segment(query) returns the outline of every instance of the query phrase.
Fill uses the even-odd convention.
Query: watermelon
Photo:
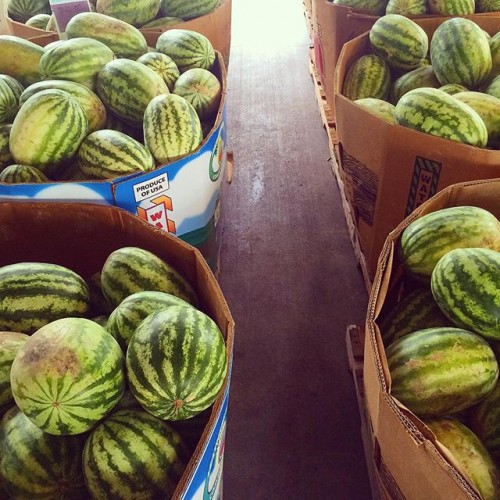
[[[127,377],[131,391],[144,409],[162,420],[181,420],[193,417],[205,410],[213,403],[219,394],[225,379],[228,367],[228,362],[224,339],[220,330],[212,319],[194,307],[172,306],[149,315],[138,327],[129,341],[126,355]]]
[[[500,31],[490,38],[489,41],[490,50],[492,58],[492,69],[488,79],[492,79],[500,74]]]
[[[397,14],[402,15],[407,17],[426,14],[427,12],[427,0],[389,0],[386,6],[385,14]]]
[[[180,74],[178,67],[172,59],[166,55],[159,52],[149,52],[139,58],[137,61],[147,66],[157,73],[163,80],[171,92],[174,87],[174,85]]]
[[[98,73],[106,64],[114,59],[114,54],[112,50],[100,41],[89,38],[73,38],[56,45],[46,51],[40,60],[40,72],[44,80],[70,80],[81,84],[93,90],[95,86]]]
[[[485,337],[500,341],[500,252],[487,248],[457,248],[450,251],[440,258],[432,272],[431,285],[433,296],[444,314],[456,325],[475,332]]]
[[[351,100],[369,98],[386,99],[390,88],[390,71],[386,62],[381,57],[371,54],[362,56],[356,60],[347,73],[343,85],[342,92],[344,96]]]
[[[5,124],[0,126],[0,171],[4,169],[7,166],[11,164],[13,160],[12,155],[10,151],[9,144],[10,133],[12,128],[12,124]]]
[[[7,13],[10,18],[17,22],[24,23],[36,14],[50,14],[51,12],[50,6],[48,0],[6,0]]]
[[[487,79],[492,67],[492,59],[488,41],[482,29],[471,20],[457,17],[444,21],[435,31],[430,44],[430,57],[436,75],[441,84],[457,83],[470,89],[474,89],[481,85]]]
[[[86,435],[74,436],[56,436],[45,433],[35,425],[17,408],[13,407],[4,416],[0,424],[0,473],[1,481],[11,498],[22,499],[57,499],[70,498],[81,499],[88,498],[84,481],[82,463],[82,456]]]
[[[387,0],[334,0],[333,3],[339,5],[350,7],[355,11],[363,14],[376,15],[376,16],[384,14],[387,3]]]
[[[476,0],[475,5],[475,11],[479,13],[487,13],[494,12],[498,13],[500,10],[500,1],[498,0]]]
[[[28,99],[20,109],[13,123],[10,139],[10,149],[15,162],[19,164],[35,166],[50,176],[58,166],[70,160],[75,154],[88,131],[88,122],[85,112],[79,103],[69,93],[55,89],[51,89],[39,92]]]
[[[69,39],[83,37],[88,37],[100,41],[109,47],[118,58],[125,58],[136,59],[147,52],[147,42],[142,33],[135,27],[123,21],[95,12],[82,12],[72,17],[68,23],[66,29],[66,34]]]
[[[391,101],[397,103],[402,96],[411,90],[423,87],[429,87],[436,88],[440,87],[440,83],[437,79],[432,67],[429,65],[425,65],[405,73],[395,80],[391,89]]]
[[[23,262],[4,266],[0,268],[0,329],[30,334],[47,323],[66,316],[83,316],[87,313],[89,298],[87,285],[79,275],[69,269],[55,264],[34,262]]]
[[[2,56],[0,59],[0,73],[11,76],[25,86],[40,80],[41,76],[39,70],[39,61],[44,53],[45,49],[28,40],[24,40],[23,38],[11,35],[0,35],[0,53]]]
[[[18,111],[18,100],[14,92],[11,88],[8,83],[1,79],[0,80],[0,124],[5,124],[12,123]]]
[[[11,184],[26,183],[42,183],[50,181],[45,174],[35,167],[24,165],[14,164],[7,167],[0,172],[0,182]]]
[[[459,101],[447,93],[435,88],[418,88],[408,92],[402,96],[396,105],[395,119],[397,124],[428,134],[477,147],[485,147],[488,141],[488,134],[486,126],[480,116],[469,106]]]
[[[401,236],[400,244],[404,266],[407,271],[426,280],[430,278],[433,269],[440,258],[454,248],[482,247],[500,250],[500,221],[490,212],[482,208],[471,206],[447,207],[425,215],[411,222],[404,230]]]
[[[376,20],[369,33],[370,45],[375,53],[384,59],[391,67],[405,69],[413,69],[419,66],[426,56],[428,49],[428,37],[424,30],[417,24],[413,21],[403,16],[396,14],[388,14]]]
[[[12,332],[4,332],[0,332],[0,414],[3,414],[8,408],[14,404],[10,382],[10,372],[13,361],[17,353],[30,336],[22,333]]]
[[[485,90],[485,93],[493,96],[500,99],[500,75],[496,77],[495,77],[487,87]]]
[[[182,97],[190,103],[196,111],[201,120],[211,117],[217,113],[221,99],[222,87],[217,77],[209,71],[201,68],[194,68],[186,71],[177,79],[174,86],[173,93]]]
[[[43,30],[46,30],[47,26],[48,23],[52,16],[48,13],[40,13],[42,14],[37,14],[31,17],[27,20],[25,24],[28,26]]]
[[[146,147],[134,139],[121,132],[104,129],[89,134],[82,143],[78,152],[78,157],[80,168],[85,175],[95,179],[112,179],[133,173],[150,171],[155,168],[154,158]]]
[[[97,0],[96,5],[96,12],[107,15],[138,27],[154,19],[159,11],[160,5],[160,0],[142,0],[141,2],[137,2],[129,0]]]
[[[24,104],[29,97],[43,90],[54,89],[62,90],[68,93],[77,100],[82,107],[87,117],[88,123],[88,133],[104,128],[107,117],[107,113],[103,103],[95,93],[87,87],[81,84],[72,81],[64,80],[48,80],[36,83],[29,86],[24,90],[20,97],[20,105]]]
[[[196,305],[197,301],[196,294],[190,284],[169,264],[154,254],[144,249],[136,247],[122,247],[111,253],[104,263],[101,274],[101,283],[104,296],[116,307],[128,296],[138,291],[158,291],[169,293],[185,300],[191,304]]]
[[[170,16],[166,16],[158,18],[148,22],[141,26],[141,29],[164,28],[178,24],[184,22],[181,18],[174,17]]]
[[[426,287],[419,287],[408,294],[400,301],[395,304],[382,318],[379,326],[384,344],[388,345],[394,341],[412,332],[428,328],[435,328],[439,327],[452,326],[452,324],[442,312],[433,297],[431,290]]]
[[[386,356],[391,378],[390,394],[418,416],[431,416],[454,413],[473,406],[489,394],[495,387],[498,377],[498,364],[494,353],[487,341],[477,334],[459,328],[442,327],[420,330],[408,334],[390,344],[386,349]]]
[[[119,343],[125,351],[130,339],[141,322],[148,316],[154,312],[176,305],[189,305],[187,302],[171,294],[162,292],[152,291],[140,291],[132,294],[126,297],[112,312],[109,317],[106,325],[106,329]]]
[[[475,0],[429,0],[429,9],[430,13],[435,14],[446,16],[457,15],[469,15],[474,14],[475,10]]]
[[[123,409],[110,415],[94,429],[86,442],[83,454],[83,469],[86,484],[93,498],[102,500],[135,499],[151,500],[172,498],[173,493],[182,476],[189,459],[188,452],[180,436],[168,423],[158,419],[142,410],[134,409]]]
[[[56,435],[72,435],[84,433],[89,430],[111,410],[121,398],[125,387],[124,356],[117,342],[104,328],[89,319],[67,317],[52,322],[37,330],[21,348],[14,359],[11,370],[11,380],[12,394],[17,405],[32,422],[45,432]]]
[[[187,20],[205,15],[213,11],[218,5],[220,0],[196,0],[187,2],[182,0],[162,0],[160,10],[162,16],[171,16]]]
[[[23,85],[13,77],[6,75],[1,75],[0,73],[0,81],[4,81],[11,89],[13,91],[16,98],[19,101],[21,95],[24,90],[24,89]]]
[[[106,106],[122,120],[136,127],[142,126],[144,113],[147,106],[154,97],[164,94],[169,94],[168,87],[160,76],[151,69],[138,62],[125,59],[117,59],[106,64],[97,76],[96,92]]]
[[[447,84],[440,87],[439,88],[439,89],[451,95],[453,95],[460,92],[465,92],[469,90],[465,87],[461,85],[457,84]]]
[[[199,117],[194,108],[187,100],[177,95],[172,94],[168,95],[161,95],[153,99],[147,106],[145,111],[143,128],[145,145],[152,153],[157,163],[162,164],[171,162],[195,151],[203,140],[203,134]]]
[[[395,124],[395,119],[394,117],[395,109],[394,105],[388,102],[381,99],[371,98],[362,98],[360,99],[356,99],[353,103],[360,105],[370,113],[374,115],[391,124]]]
[[[170,57],[175,62],[181,73],[192,68],[201,68],[209,70],[212,66],[215,60],[215,51],[209,39],[202,34],[191,30],[181,29],[169,29],[161,34],[158,38],[156,45],[156,50]]]
[[[457,462],[460,469],[477,489],[484,500],[492,500],[500,498],[500,474],[489,453],[476,434],[475,434],[466,426],[454,418],[444,417],[428,419],[423,421],[433,433],[439,443],[443,445],[451,452],[453,459]]]

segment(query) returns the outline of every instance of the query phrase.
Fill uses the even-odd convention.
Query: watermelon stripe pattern
[[[20,333],[14,332],[0,332],[0,415],[11,406],[14,404],[10,382],[10,372],[12,363],[18,351],[30,336]]]
[[[202,16],[207,14],[214,10],[219,5],[219,0],[199,0],[186,2],[185,0],[162,0],[160,10],[163,16],[177,17],[182,19],[187,20]]]
[[[85,282],[79,275],[68,269],[59,265],[43,263],[19,263],[0,267],[0,330],[16,331],[23,333],[31,333],[50,322],[68,315],[77,316],[83,316],[87,313],[89,299],[88,288]]]
[[[32,423],[18,408],[14,407],[4,417],[1,424],[0,455],[0,472],[3,485],[12,498],[87,498],[82,467],[82,456],[86,436],[55,436],[45,433]]]
[[[178,67],[172,59],[166,55],[159,52],[150,52],[140,57],[137,61],[138,62],[145,65],[157,73],[163,80],[171,92],[173,90],[175,82],[179,78],[180,74]]]
[[[7,12],[8,16],[15,21],[22,23],[24,23],[36,14],[51,14],[51,9],[48,0],[6,0]]]
[[[116,412],[101,423],[93,430],[86,443],[83,454],[83,467],[85,480],[92,497],[104,500],[143,498],[171,498],[178,482],[181,478],[188,461],[187,451],[178,433],[166,423],[141,410],[125,409]]]
[[[31,167],[31,166],[14,164],[7,167],[2,171],[0,173],[0,182],[11,184],[24,183],[43,183],[49,180],[45,174],[35,167]]]
[[[446,16],[457,15],[469,15],[474,14],[475,10],[475,0],[429,0],[429,7],[430,13],[435,14]]]
[[[0,170],[11,164],[13,159],[10,151],[9,144],[10,134],[12,126],[11,124],[0,125]]]
[[[58,435],[74,435],[88,431],[115,406],[123,394],[125,386],[124,359],[123,354],[118,344],[109,333],[96,323],[87,319],[66,317],[46,325],[33,334],[19,352],[12,365],[11,372],[12,392],[17,405],[30,420],[47,433]]]
[[[138,3],[131,2],[127,0],[99,0],[96,5],[97,12],[120,20],[137,27],[155,18],[160,8],[160,0],[144,0]]]
[[[457,325],[475,332],[493,340],[500,340],[500,252],[485,248],[457,248],[444,255],[438,262],[432,273],[431,284],[433,296],[445,315]]]
[[[192,105],[182,97],[174,94],[157,96],[148,105],[144,114],[144,139],[146,147],[151,151],[157,163],[162,164],[171,162],[196,150],[203,140],[203,134],[200,119]]]
[[[154,158],[146,147],[134,139],[120,132],[106,129],[97,131],[87,136],[79,149],[78,156],[80,168],[84,174],[91,178],[100,179],[113,179],[117,177],[134,173],[153,170],[155,166]]]
[[[438,79],[442,85],[456,83],[471,89],[476,88],[486,80],[492,68],[492,60],[488,40],[480,27],[471,20],[460,18],[452,18],[442,23],[435,32],[432,38],[430,46],[430,54],[432,65]]]
[[[1,79],[0,80],[0,124],[7,124],[12,122],[18,110],[18,100],[14,92],[7,82]]]
[[[390,84],[390,71],[386,62],[380,57],[376,55],[370,54],[361,57],[352,65],[347,74],[344,81],[342,92],[344,96],[351,100],[367,98],[386,99],[388,95]]]
[[[224,382],[228,366],[224,340],[222,334],[213,320],[203,313],[192,307],[174,306],[149,315],[139,326],[130,340],[126,356],[128,379],[132,392],[141,405],[149,412],[164,420],[181,420],[192,417],[209,407],[215,400]]]
[[[385,351],[391,376],[391,395],[397,399],[417,415],[428,416],[457,412],[470,407],[482,399],[492,391],[498,379],[498,364],[494,353],[487,341],[477,334],[458,328],[430,328],[411,333],[392,343]]]

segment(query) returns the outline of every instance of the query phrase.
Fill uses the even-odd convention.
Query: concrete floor
[[[306,29],[301,0],[233,0],[233,36],[229,74],[229,147],[234,151],[235,175],[222,200],[226,219],[223,240],[220,281],[237,324],[224,468],[224,500],[258,499],[370,499],[370,494],[360,433],[360,423],[352,380],[348,370],[344,338],[347,325],[364,321],[367,296],[347,233],[337,186],[328,162],[329,153],[326,133],[322,126],[308,69],[308,50],[310,42]]]

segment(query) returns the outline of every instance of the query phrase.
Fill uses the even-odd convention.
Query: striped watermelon
[[[224,382],[227,373],[228,363],[224,339],[219,329],[212,319],[194,307],[172,306],[149,315],[139,326],[129,341],[126,356],[127,376],[131,391],[144,409],[159,418],[166,420],[182,420],[192,417],[208,408],[216,399]]]
[[[42,14],[37,14],[31,17],[27,20],[25,24],[28,26],[33,27],[39,29],[45,30],[47,29],[47,25],[50,19],[51,19],[51,15],[48,13],[40,13]]]
[[[474,14],[476,5],[475,4],[475,0],[428,0],[430,13],[435,14],[446,16],[457,15],[469,15]]]
[[[88,131],[88,122],[85,112],[79,103],[66,92],[54,89],[39,92],[28,99],[21,108],[13,123],[10,139],[10,147],[15,163],[34,166],[49,175],[61,164],[70,160],[75,154]]]
[[[385,346],[400,338],[415,331],[431,328],[453,326],[438,306],[433,297],[431,290],[425,286],[414,290],[393,306],[391,310],[382,317],[379,327]]]
[[[170,16],[165,16],[153,20],[148,22],[141,26],[141,29],[160,28],[164,28],[178,24],[184,22],[181,18],[174,17]]]
[[[12,124],[5,124],[0,126],[0,171],[4,169],[7,166],[11,164],[13,160],[12,155],[10,151],[9,144],[10,133],[12,128]]]
[[[103,43],[90,38],[74,38],[69,40],[65,40],[46,51],[40,60],[40,72],[44,80],[70,80],[81,84],[93,90],[95,86],[98,73],[106,64],[114,59],[114,54],[112,50]]]
[[[427,12],[427,0],[389,0],[385,10],[385,14],[397,14],[402,15],[407,17],[426,14]]]
[[[428,49],[428,37],[424,30],[417,24],[413,21],[403,16],[396,14],[387,14],[376,21],[372,27],[369,34],[370,45],[375,53],[384,59],[391,67],[405,69],[413,69],[419,66],[426,56]]]
[[[9,17],[15,21],[23,23],[27,21],[33,16],[39,14],[51,14],[51,9],[48,0],[6,0],[7,13]]]
[[[27,333],[31,333],[46,324],[60,318],[67,316],[83,316],[87,313],[89,298],[87,285],[81,277],[69,269],[55,264],[34,262],[24,262],[4,266],[0,268],[0,329]]]
[[[137,61],[147,66],[157,73],[164,81],[171,92],[173,90],[175,82],[179,77],[180,73],[174,61],[166,55],[159,52],[149,52],[139,58]]]
[[[423,87],[429,87],[436,88],[440,87],[440,83],[437,79],[432,67],[429,65],[424,65],[402,75],[393,82],[391,90],[391,101],[397,103],[402,96],[411,90]]]
[[[187,20],[202,16],[207,14],[214,10],[218,5],[220,0],[196,0],[192,1],[178,0],[162,0],[161,3],[160,11],[163,16],[168,16],[175,17]]]
[[[181,29],[171,29],[162,33],[158,38],[156,45],[156,50],[172,58],[179,69],[181,73],[192,68],[201,68],[209,70],[212,66],[215,60],[215,51],[209,39],[200,33],[191,30]]]
[[[433,269],[440,258],[448,252],[456,248],[479,247],[491,248],[500,251],[500,221],[490,212],[481,208],[472,206],[458,206],[445,208],[422,216],[410,223],[403,231],[400,242],[403,262],[405,269],[414,275],[427,279],[431,276]]]
[[[452,96],[438,89],[432,88],[419,88],[410,91],[403,95],[396,105],[396,111],[395,115],[397,124],[428,134],[477,147],[485,147],[488,141],[487,129],[481,117],[469,106],[457,100]]]
[[[82,457],[86,436],[54,436],[46,433],[36,427],[18,408],[14,407],[4,415],[0,427],[0,473],[1,481],[11,498],[22,499],[62,499],[66,498],[83,499],[87,497],[83,474]]]
[[[493,79],[496,76],[500,75],[500,31],[489,39],[490,50],[492,58],[492,69],[489,78]]]
[[[152,291],[141,291],[128,296],[113,310],[109,317],[106,325],[106,329],[119,343],[125,351],[130,339],[141,322],[148,316],[154,312],[176,305],[180,305],[189,306],[187,302],[171,294],[162,292]]]
[[[488,41],[482,29],[475,23],[468,19],[457,17],[445,21],[435,31],[430,44],[430,53],[432,65],[436,75],[441,84],[456,83],[471,89],[477,88],[487,79],[492,67],[492,59]]]
[[[143,128],[145,145],[151,152],[158,163],[163,164],[171,162],[196,150],[203,140],[203,136],[199,117],[192,105],[181,96],[171,94],[169,95],[161,95],[153,99],[148,105],[145,111]]]
[[[485,93],[491,95],[500,99],[500,75],[496,77],[495,77],[487,87],[485,91]]]
[[[11,89],[14,93],[17,100],[19,101],[21,95],[24,90],[23,86],[19,81],[12,77],[8,75],[4,75],[0,74],[0,80],[4,81]]]
[[[221,85],[217,77],[209,71],[201,68],[194,68],[186,71],[180,76],[175,83],[173,93],[182,97],[188,101],[193,106],[201,120],[212,116],[217,113],[221,98],[222,90]]]
[[[351,7],[354,11],[365,14],[374,15],[383,15],[387,4],[387,0],[334,0],[333,3],[338,5],[342,5],[347,7]]]
[[[498,0],[476,0],[475,4],[475,8],[476,12],[481,13],[494,13],[492,12],[498,13],[500,10],[500,1]]]
[[[495,499],[500,498],[500,474],[491,457],[484,445],[477,436],[466,426],[454,418],[444,417],[424,420],[425,424],[430,428],[437,440],[449,450],[460,469],[472,483],[480,493],[482,499]]]
[[[487,341],[477,334],[457,328],[442,327],[426,329],[411,333],[390,344],[386,350],[387,361],[391,377],[391,395],[412,411],[419,416],[431,416],[457,412],[472,406],[488,395],[495,387],[498,377],[498,364],[494,353]]]
[[[68,93],[77,100],[84,110],[88,120],[88,133],[104,128],[107,117],[107,113],[103,103],[95,93],[87,87],[81,84],[72,81],[64,80],[48,80],[36,83],[26,88],[20,97],[20,105],[24,104],[29,97],[43,90],[54,89],[62,90]]]
[[[457,84],[447,84],[440,87],[439,88],[439,89],[451,95],[453,95],[460,92],[465,92],[469,90],[465,87],[461,85]]]
[[[106,64],[97,76],[96,92],[106,106],[122,120],[134,126],[142,126],[145,109],[153,98],[160,95],[169,93],[168,87],[160,76],[151,69],[139,62],[126,59],[117,59]]]
[[[372,98],[362,98],[354,101],[354,103],[360,105],[370,113],[391,124],[395,124],[395,116],[394,118],[395,109],[394,105],[386,101],[380,99]]]
[[[154,19],[159,11],[160,5],[160,0],[141,0],[141,2],[137,2],[132,0],[97,0],[96,5],[96,12],[115,18],[135,26],[138,27]]]
[[[109,47],[118,58],[124,57],[125,58],[136,59],[147,52],[147,43],[142,33],[135,27],[123,21],[95,12],[82,12],[72,17],[68,23],[66,29],[66,34],[68,38],[88,37],[100,41]]]
[[[5,124],[12,123],[18,111],[18,100],[14,92],[6,81],[0,79],[0,124]]]
[[[41,76],[39,72],[39,61],[44,53],[45,49],[28,40],[25,40],[20,37],[9,35],[0,35],[0,53],[3,57],[0,57],[0,74],[8,75],[14,78],[24,85],[28,85],[40,80]]]
[[[65,317],[47,324],[35,332],[18,352],[13,362],[11,370],[11,380],[12,394],[17,405],[32,422],[45,432],[56,435],[72,435],[84,433],[90,429],[109,412],[121,398],[125,387],[124,356],[117,342],[105,329],[89,319]]]
[[[50,181],[45,174],[37,168],[26,165],[12,164],[0,172],[0,182],[11,184],[26,183],[42,183]]]
[[[30,336],[22,333],[12,332],[0,332],[0,414],[3,414],[8,408],[14,404],[10,382],[10,372],[12,363],[17,353]]]
[[[95,179],[112,179],[138,172],[152,171],[155,167],[154,158],[145,146],[127,135],[117,131],[104,129],[94,132],[86,137],[79,148],[78,157],[80,168],[85,175]]]
[[[494,148],[500,146],[500,98],[499,98],[483,93],[471,91],[455,93],[453,97],[468,105],[475,110],[485,123],[488,133],[488,142],[487,146]]]
[[[92,497],[99,500],[136,499],[150,500],[171,498],[176,487],[181,478],[189,459],[187,450],[180,436],[167,423],[156,418],[142,410],[124,409],[114,413],[103,421],[93,430],[86,443],[83,454],[83,468],[85,480]]]
[[[371,54],[362,56],[354,62],[347,73],[343,85],[342,94],[350,100],[356,100],[366,98],[386,99],[390,88],[390,73],[389,66],[381,57]]]
[[[458,326],[468,329],[493,340],[500,340],[500,252],[487,248],[457,248],[445,254],[437,263],[432,273],[431,280],[432,292],[437,303],[445,315]]]
[[[104,296],[116,307],[128,296],[138,291],[158,291],[169,293],[185,300],[191,304],[196,305],[197,301],[196,295],[190,284],[170,265],[166,262],[147,250],[136,247],[122,247],[111,253],[104,263],[101,274],[101,283]]]

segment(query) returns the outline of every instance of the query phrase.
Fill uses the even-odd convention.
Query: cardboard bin
[[[399,239],[404,229],[414,220],[428,213],[444,208],[456,206],[476,206],[488,210],[500,219],[500,178],[492,180],[482,180],[456,184],[446,188],[418,208],[397,227],[388,237],[383,248],[369,300],[366,327],[364,358],[364,383],[366,407],[372,434],[373,454],[372,459],[383,487],[394,498],[446,500],[451,499],[480,499],[479,494],[445,447],[439,444],[432,433],[420,419],[390,395],[391,385],[390,375],[378,324],[378,319],[384,310],[390,309],[396,299],[410,282],[404,276],[398,250]]]
[[[222,54],[226,67],[229,62],[231,34],[231,24],[232,0],[221,0],[220,5],[212,12],[206,15],[166,28],[157,28],[139,29],[144,35],[150,46],[154,47],[157,39],[160,34],[168,29],[179,28],[193,30],[203,34],[210,40],[215,49]],[[8,18],[5,0],[0,0],[0,17],[4,16],[6,27],[6,32],[27,39],[44,35],[48,33],[47,31],[27,26]],[[0,29],[3,24],[0,18]]]
[[[24,200],[15,202],[9,201],[0,201],[0,242],[2,247],[0,266],[25,261],[54,263],[68,267],[87,279],[102,268],[103,263],[111,252],[123,246],[139,246],[154,253],[176,268],[191,284],[197,292],[200,300],[199,308],[215,321],[225,337],[229,364],[228,374],[220,393],[212,408],[209,421],[173,497],[185,499],[221,498],[222,484],[221,477],[222,473],[225,429],[232,362],[234,327],[234,322],[221,290],[213,274],[198,250],[163,231],[155,228],[140,219],[117,207],[89,204],[76,205],[63,202],[33,202]]]
[[[154,225],[177,236],[200,249],[212,268],[217,269],[221,242],[222,226],[219,222],[221,210],[221,188],[227,165],[227,74],[222,55],[218,52],[213,71],[222,83],[222,94],[220,106],[211,131],[194,152],[148,173],[137,173],[106,181],[63,181],[33,184],[10,184],[0,183],[0,200],[24,198],[39,200],[86,202],[115,205],[125,209]],[[47,34],[30,40],[43,46],[52,41],[58,39],[55,34]]]
[[[369,278],[373,279],[377,265],[378,257],[388,234],[412,211],[436,193],[449,185],[470,180],[500,178],[500,151],[473,147],[413,130],[397,125],[392,125],[376,117],[336,92],[335,97],[340,171],[358,235],[362,252],[365,257]],[[335,74],[336,87],[340,88],[348,69],[357,58],[371,52],[367,33],[345,44]],[[489,33],[495,33],[500,30],[500,17],[481,17],[474,20]],[[436,18],[418,21],[427,33],[431,35],[444,18]]]

